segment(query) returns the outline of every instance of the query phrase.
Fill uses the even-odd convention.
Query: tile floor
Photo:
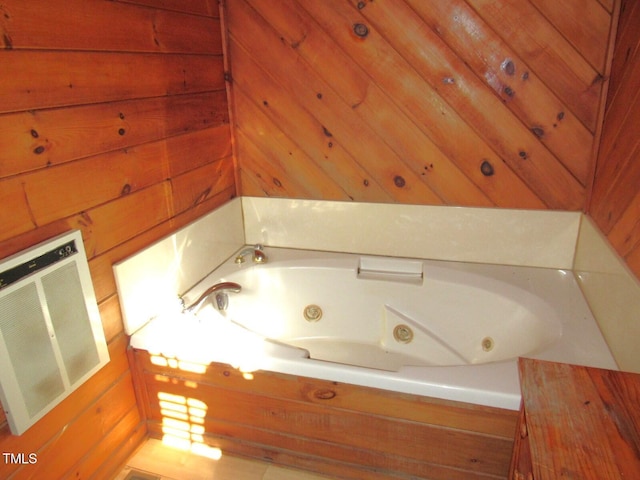
[[[264,462],[221,454],[210,449],[202,455],[164,444],[160,440],[148,439],[142,447],[128,460],[127,464],[114,480],[150,480],[154,479],[169,480],[327,480],[329,477],[298,470],[281,467]],[[137,472],[141,472],[137,477],[133,474]],[[219,459],[211,458],[221,455]]]

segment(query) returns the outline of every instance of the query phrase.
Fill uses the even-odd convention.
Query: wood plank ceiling
[[[583,209],[592,174],[601,100],[608,59],[610,31],[615,8],[614,0],[430,0],[332,0],[306,2],[301,0],[235,0],[226,2],[232,111],[241,194],[260,196],[518,208]]]

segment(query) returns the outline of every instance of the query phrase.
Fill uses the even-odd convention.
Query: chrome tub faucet
[[[245,262],[245,256],[252,254],[252,261],[255,263],[267,263],[267,257],[264,252],[264,248],[262,244],[257,244],[257,245],[243,249],[235,258],[235,263],[240,264]]]
[[[223,311],[228,307],[228,297],[227,292],[239,293],[241,290],[241,286],[234,282],[220,282],[210,287],[194,302],[188,306],[184,306],[184,299],[182,299],[183,303],[183,313],[193,312],[195,315],[206,298],[215,292],[215,304],[218,310]]]

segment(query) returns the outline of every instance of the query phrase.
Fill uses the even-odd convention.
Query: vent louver
[[[71,393],[109,361],[109,356],[80,231],[74,230],[0,261],[0,397],[12,434],[20,435]]]

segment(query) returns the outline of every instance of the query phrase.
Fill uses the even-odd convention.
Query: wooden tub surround
[[[507,478],[518,412],[418,396],[264,371],[244,373],[225,364],[193,365],[134,349],[130,351],[139,400],[152,438],[178,438],[219,448],[228,453],[257,458],[346,479],[399,479],[462,480]]]
[[[558,478],[603,480],[608,479],[640,479],[640,411],[637,406],[640,395],[640,375],[629,373],[528,359],[520,359],[519,366],[523,396],[523,405],[516,437],[510,478],[517,480],[553,480]]]

